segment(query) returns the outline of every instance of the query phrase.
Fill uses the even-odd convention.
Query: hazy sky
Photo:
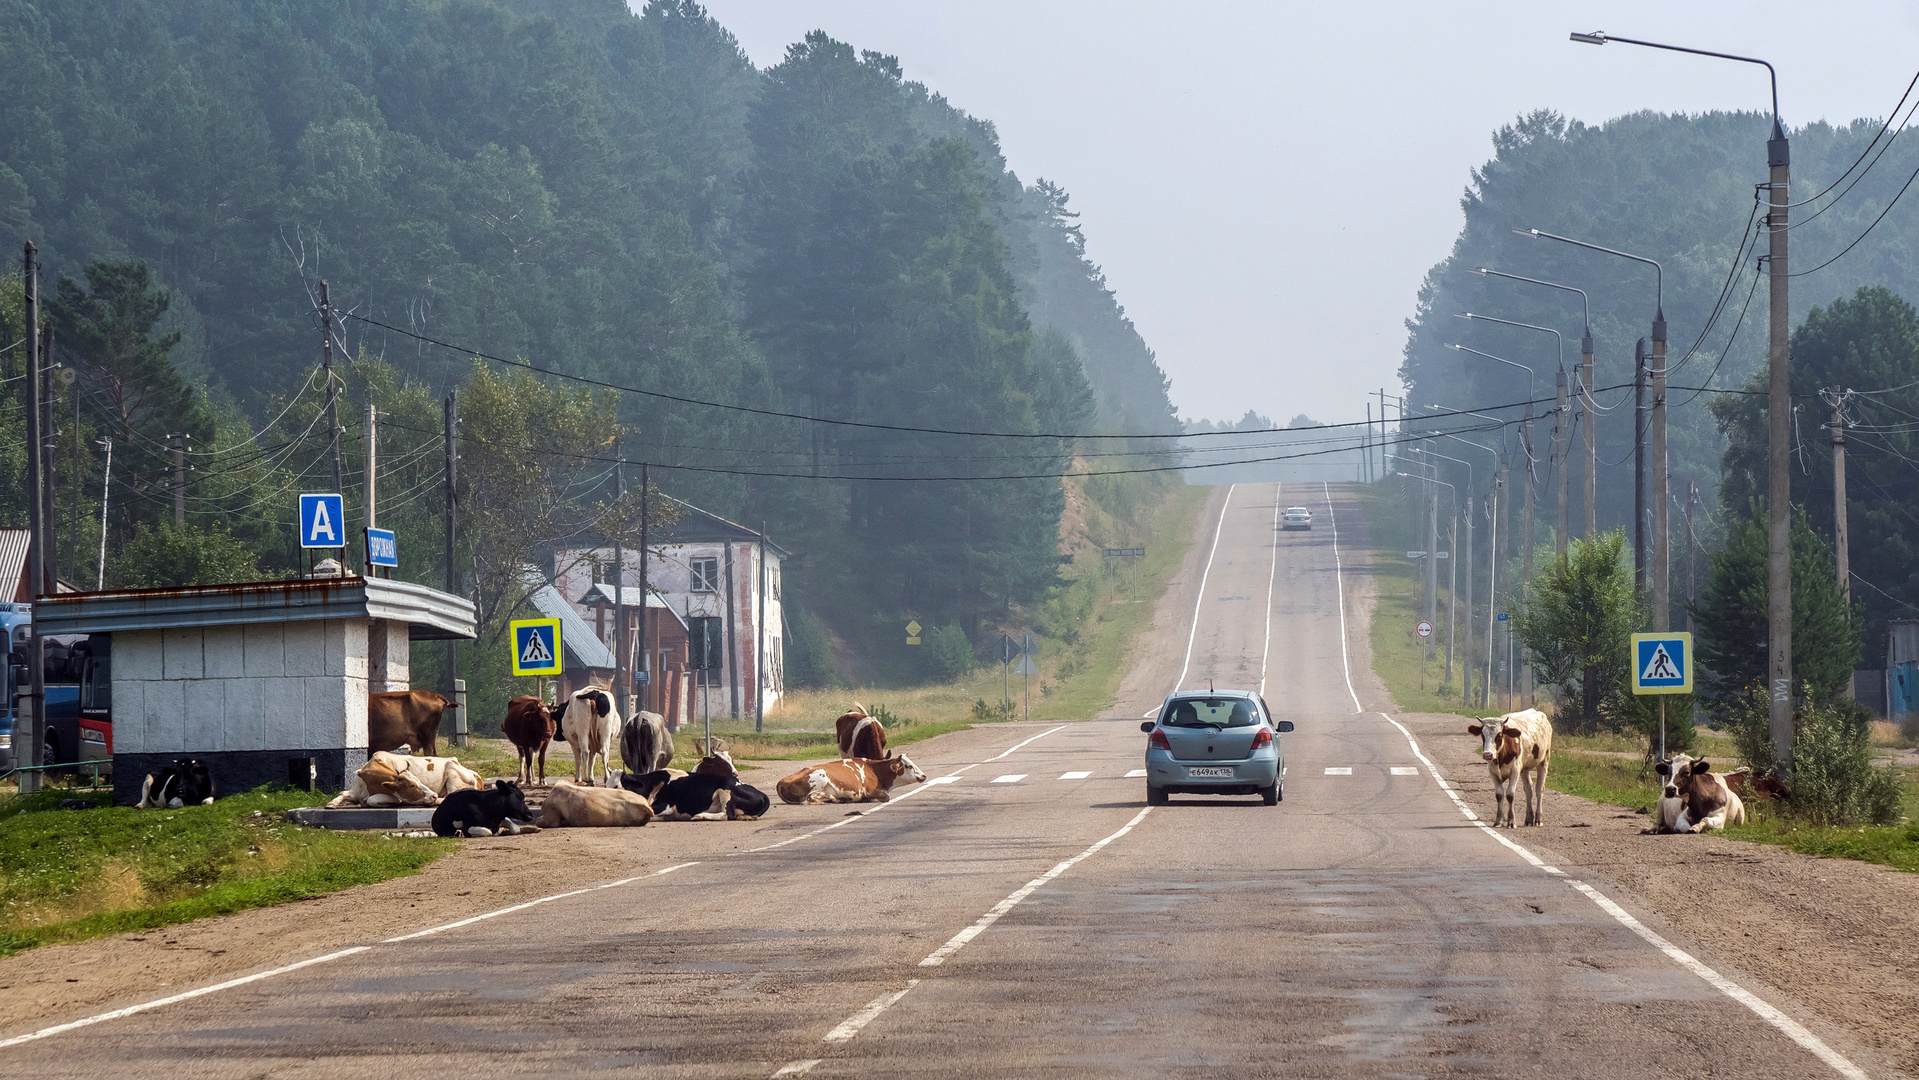
[[[1493,129],[1542,106],[1591,123],[1641,109],[1677,111],[1768,107],[1764,68],[1614,44],[1598,47],[1569,43],[1568,30],[1595,30],[1764,58],[1779,68],[1781,111],[1788,125],[1884,116],[1919,66],[1919,4],[1826,2],[1402,3],[1158,3],[1098,0],[707,0],[707,6],[763,68],[810,29],[899,57],[905,72],[970,113],[994,121],[1010,165],[1025,183],[1044,176],[1069,190],[1096,259],[1172,381],[1173,400],[1185,417],[1236,418],[1250,406],[1283,422],[1301,411],[1326,422],[1360,417],[1366,391],[1392,384],[1422,276],[1447,253],[1463,221],[1458,203],[1472,168],[1490,157]],[[1763,180],[1764,146],[1753,146],[1755,180]]]

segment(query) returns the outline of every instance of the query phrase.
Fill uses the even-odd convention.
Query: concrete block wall
[[[132,802],[144,774],[186,756],[207,761],[223,794],[288,779],[288,759],[315,758],[320,786],[337,791],[367,757],[368,620],[329,620],[114,633],[113,653],[115,793]],[[406,679],[406,625],[398,624],[401,689]],[[393,654],[392,629],[382,622],[390,658]],[[389,658],[384,675],[392,679],[395,667]]]

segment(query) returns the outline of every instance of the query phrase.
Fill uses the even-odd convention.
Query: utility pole
[[[105,452],[102,487],[102,503],[100,541],[96,583],[96,591],[104,590],[104,574],[106,551],[107,532],[113,440],[110,435],[104,437],[99,441]]]
[[[1494,488],[1488,502],[1489,538],[1489,601],[1487,626],[1485,639],[1486,649],[1486,673],[1481,689],[1483,706],[1490,706],[1492,699],[1492,678],[1494,643],[1494,626],[1497,607],[1497,564],[1499,481],[1495,480]]]
[[[364,515],[366,528],[371,529],[377,526],[377,407],[369,402],[366,408],[363,457],[364,461]],[[369,566],[367,575],[372,576],[373,571]]]
[[[1640,338],[1635,347],[1634,481],[1634,558],[1635,592],[1643,596],[1646,585],[1647,571],[1645,515],[1645,444],[1646,428],[1645,407],[1647,364],[1646,339]]]
[[[624,602],[625,554],[621,537],[616,533],[614,547],[614,582],[615,672],[616,700],[621,708],[623,717],[632,716],[631,687],[631,660]],[[615,440],[615,481],[616,505],[621,505],[625,494],[623,466],[623,440]]]
[[[1647,496],[1652,508],[1652,631],[1660,634],[1671,629],[1670,589],[1671,585],[1669,512],[1670,508],[1670,479],[1668,459],[1666,395],[1666,366],[1667,344],[1666,323],[1662,309],[1656,312],[1653,329],[1651,381],[1652,403],[1650,440],[1652,489]]]
[[[1594,354],[1592,337],[1589,330],[1582,336],[1581,377],[1582,410],[1585,421],[1583,434],[1585,454],[1585,466],[1583,473],[1584,536],[1589,540],[1597,536],[1596,511],[1596,482],[1597,462],[1596,413],[1593,395],[1594,373]]]
[[[1553,463],[1556,467],[1557,493],[1556,552],[1563,555],[1568,551],[1570,471],[1567,452],[1571,442],[1571,414],[1568,404],[1569,392],[1566,372],[1561,370],[1556,373],[1555,395],[1556,407],[1553,446]]]
[[[1469,706],[1472,701],[1471,678],[1474,666],[1473,637],[1474,613],[1473,520],[1476,509],[1476,499],[1470,488],[1461,510],[1465,526],[1464,548],[1465,560],[1465,604],[1464,623],[1465,632],[1461,656],[1461,674],[1462,704]]]
[[[449,390],[443,404],[445,489],[444,494],[444,513],[445,591],[452,595],[459,595],[456,552],[457,466],[458,457],[455,440],[457,429],[457,406],[456,391]],[[452,699],[457,673],[457,641],[450,639],[445,644],[445,670],[443,676],[445,694]]]
[[[46,547],[45,562],[46,591],[49,595],[56,594],[58,578],[57,448],[58,436],[53,401],[58,365],[54,359],[55,336],[53,326],[42,328],[42,359],[44,400],[35,406],[44,409],[40,430],[43,443],[42,454],[43,472],[39,493],[44,502],[42,518]]]
[[[32,583],[31,595],[36,602],[50,591],[46,587],[45,528],[42,488],[41,401],[42,387],[37,282],[36,247],[30,240],[24,244],[23,270],[27,352],[26,382],[29,508],[29,573]],[[15,763],[31,766],[42,764],[42,733],[45,727],[44,705],[45,699],[44,640],[40,632],[40,620],[33,620],[27,655],[30,677],[28,706],[19,713],[14,730]],[[18,792],[25,793],[40,790],[41,773],[32,771],[17,774]]]
[[[641,596],[639,643],[642,670],[648,672],[648,681],[642,693],[642,709],[652,701],[659,700],[659,707],[653,710],[663,715],[667,712],[664,700],[655,696],[664,693],[664,685],[656,686],[656,681],[663,680],[663,672],[654,671],[649,635],[650,567],[650,482],[647,462],[642,462],[641,493],[641,545],[639,571],[639,588]]]
[[[1428,541],[1426,555],[1425,619],[1430,627],[1436,618],[1437,576],[1437,536],[1438,484],[1426,485],[1430,490]],[[1426,639],[1426,659],[1432,659],[1436,644],[1429,635]]]
[[[343,492],[343,475],[340,433],[337,417],[337,387],[333,377],[332,315],[328,282],[324,279],[320,282],[323,331],[323,366],[326,385],[326,416],[328,427],[328,441],[332,470],[333,492]]]
[[[1774,93],[1775,121],[1767,149],[1770,174],[1768,188],[1769,269],[1768,524],[1768,617],[1770,710],[1769,725],[1782,774],[1790,772],[1794,729],[1791,696],[1792,664],[1792,617],[1790,563],[1790,352],[1788,248],[1789,143],[1778,118],[1776,81]]]
[[[1364,469],[1367,482],[1371,483],[1374,477],[1373,470],[1372,435],[1373,418],[1371,401],[1367,401],[1366,406],[1367,415],[1363,447]]]
[[[1447,649],[1446,683],[1450,685],[1452,680],[1457,619],[1457,594],[1459,553],[1458,538],[1458,507],[1456,498],[1449,530],[1450,563],[1449,572],[1449,615]]]
[[[1520,593],[1523,602],[1534,576],[1535,518],[1534,425],[1530,403],[1522,430],[1525,459],[1523,471],[1525,482],[1523,502],[1523,523],[1520,535],[1522,578]],[[1523,659],[1522,689],[1528,696],[1528,705],[1533,687],[1533,674],[1530,659]]]
[[[767,637],[765,624],[766,612],[766,595],[770,580],[770,571],[767,561],[767,547],[766,524],[763,518],[759,541],[759,563],[755,645],[755,733],[763,731],[764,703],[764,683],[770,672],[770,664],[766,662],[765,651]]]
[[[1836,385],[1827,388],[1825,396],[1832,409],[1830,428],[1833,465],[1835,532],[1835,555],[1838,583],[1844,605],[1850,611],[1848,505],[1845,468],[1846,443],[1844,434],[1846,423],[1843,408],[1846,398],[1844,389]],[[1849,678],[1841,693],[1842,698],[1851,699],[1855,692]]]
[[[1699,501],[1697,483],[1689,482],[1686,509],[1687,557],[1687,597],[1686,628],[1688,633],[1695,632],[1695,622],[1693,612],[1693,605],[1696,600],[1696,571],[1697,543],[1694,528],[1694,513]]]
[[[191,436],[185,433],[170,433],[166,436],[172,449],[173,463],[170,472],[170,487],[173,499],[174,523],[177,528],[185,524],[185,486],[187,465],[185,459],[186,446]]]

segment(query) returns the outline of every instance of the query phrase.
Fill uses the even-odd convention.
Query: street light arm
[[[1617,42],[1664,50],[1718,58],[1761,65],[1767,69],[1770,78],[1775,129],[1775,138],[1784,137],[1779,117],[1776,71],[1770,63],[1762,59],[1688,47],[1660,43],[1609,35],[1600,30],[1589,33],[1573,32],[1569,37],[1573,42],[1601,45],[1611,42]]]
[[[1658,319],[1663,322],[1663,266],[1656,260],[1542,231],[1537,229],[1513,229],[1512,231],[1520,235],[1550,239],[1576,246],[1652,265],[1656,272],[1656,306]]]
[[[1510,326],[1550,333],[1556,337],[1560,372],[1566,372],[1563,351],[1563,336],[1556,329],[1466,312],[1455,316],[1471,320],[1487,321]]]
[[[1589,298],[1584,290],[1565,285],[1499,271],[1483,267],[1476,267],[1473,271],[1483,276],[1496,276],[1512,280],[1535,284],[1556,289],[1578,293],[1582,300],[1582,321],[1585,336],[1590,338],[1590,321]]]
[[[1531,414],[1531,402],[1537,400],[1536,379],[1532,368],[1528,366],[1457,344],[1449,346],[1457,351],[1468,353],[1526,370],[1529,376],[1529,398],[1527,411],[1529,418]],[[1471,415],[1483,415],[1477,413]]]

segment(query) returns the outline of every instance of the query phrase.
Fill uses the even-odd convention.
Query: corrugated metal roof
[[[578,602],[589,607],[603,606],[611,608],[615,603],[611,586],[605,583],[594,583]],[[657,594],[647,595],[647,607],[666,611],[674,616],[684,628],[687,624],[683,616],[669,606],[663,598]],[[637,607],[640,603],[641,591],[637,586],[622,586],[620,601],[625,606]]]
[[[413,583],[351,577],[77,593],[44,598],[35,605],[34,618],[43,634],[86,633],[357,618],[387,619],[408,622],[411,640],[472,639],[476,636],[476,609],[472,601]]]
[[[529,596],[529,602],[546,617],[560,619],[562,648],[565,653],[570,653],[579,666],[611,670],[618,666],[610,648],[600,640],[593,630],[552,584],[544,584],[533,590]]]
[[[30,602],[33,598],[31,589],[22,589],[29,550],[29,529],[0,529],[0,601]]]

